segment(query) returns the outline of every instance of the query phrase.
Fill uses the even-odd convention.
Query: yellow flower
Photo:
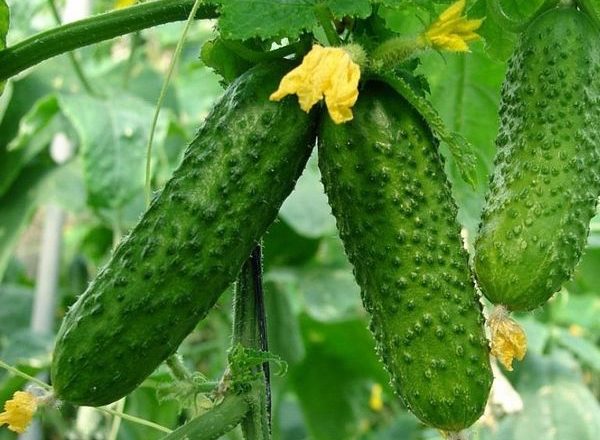
[[[360,67],[352,59],[345,49],[331,47],[325,48],[315,44],[310,52],[304,57],[302,64],[286,74],[280,83],[278,90],[271,94],[270,100],[278,101],[290,94],[297,94],[299,101],[300,107],[307,112],[324,97],[330,115],[333,121],[338,124],[351,120],[353,117],[351,109],[358,97],[358,84],[360,77]]]
[[[33,416],[37,409],[38,400],[36,396],[28,392],[18,391],[14,393],[14,394],[12,399],[7,401],[4,406],[4,412],[0,413],[0,426],[8,423],[8,428],[13,431],[19,433],[23,433],[27,428]]]
[[[488,324],[491,330],[491,354],[497,358],[505,367],[508,371],[513,371],[512,364],[513,359],[522,360],[526,354],[527,348],[527,341],[525,333],[518,323],[508,316],[508,311],[502,306],[497,306],[490,316]]]
[[[383,409],[382,391],[383,391],[381,384],[375,383],[371,388],[371,393],[369,401],[369,405],[372,410],[378,412]]]
[[[481,38],[475,31],[481,26],[483,19],[475,19],[469,20],[465,16],[461,16],[464,10],[466,4],[466,0],[458,0],[446,9],[430,26],[421,36],[421,43],[437,49],[443,49],[451,51],[464,52],[468,51],[468,43]]]
[[[136,3],[138,1],[136,0],[115,0],[114,8],[112,9],[119,9],[128,7]]]

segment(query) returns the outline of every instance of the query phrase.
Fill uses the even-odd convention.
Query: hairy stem
[[[163,438],[162,440],[181,440],[185,439],[206,440],[215,440],[219,438],[224,434],[234,428],[246,415],[250,407],[248,396],[244,394],[227,394],[219,404],[215,406],[205,413],[179,428]]]
[[[240,344],[246,347],[262,351],[268,351],[265,308],[262,281],[262,254],[260,243],[255,248],[249,258],[244,264],[238,279],[234,296],[234,307],[233,346]],[[262,366],[262,377],[258,385],[252,388],[252,406],[248,414],[242,422],[242,430],[245,440],[265,440],[270,438],[271,425],[270,420],[271,413],[270,376],[269,364],[265,362]]]
[[[167,358],[166,363],[175,379],[182,381],[191,381],[193,378],[192,373],[186,368],[180,355],[175,354]]]
[[[328,41],[330,45],[335,46],[339,46],[341,42],[339,37],[334,27],[332,20],[332,16],[330,11],[326,6],[322,4],[317,4],[315,11],[316,15],[324,31]]]
[[[0,51],[0,81],[5,80],[45,60],[69,51],[144,29],[171,22],[186,20],[190,14],[196,0],[156,0],[127,8],[117,10],[94,16],[39,33],[15,45]],[[208,19],[217,17],[215,5],[202,4],[195,15],[195,19]]]

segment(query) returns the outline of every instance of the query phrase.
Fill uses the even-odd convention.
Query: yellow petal
[[[476,40],[481,37],[474,32],[481,26],[483,19],[478,19],[468,20],[465,16],[461,16],[465,7],[465,0],[459,0],[444,11],[429,27],[420,37],[432,47],[438,49],[443,49],[451,51],[468,51],[468,42]]]
[[[136,0],[115,0],[115,3],[113,9],[119,9],[128,7],[136,3],[138,1]]]
[[[382,386],[376,382],[371,388],[371,393],[369,401],[369,405],[372,410],[378,412],[382,410],[383,408],[382,392],[383,390]]]
[[[527,348],[527,341],[525,333],[518,323],[509,317],[508,312],[503,306],[497,306],[492,313],[488,321],[491,331],[491,354],[494,356],[504,365],[507,370],[512,371],[512,363],[514,359],[522,360],[526,354]]]
[[[472,32],[478,29],[482,25],[483,21],[483,19],[472,19],[468,20],[463,20],[458,23],[455,29],[455,31],[462,34],[463,33]]]
[[[8,423],[8,428],[13,431],[19,433],[23,433],[27,428],[31,420],[37,409],[37,397],[28,392],[18,391],[14,393],[14,394],[12,399],[7,401],[4,406],[4,412],[0,413],[0,426]]]
[[[436,47],[451,51],[462,52],[467,52],[469,48],[464,39],[453,35],[435,37],[432,41]]]
[[[459,0],[451,5],[444,11],[439,15],[438,21],[448,21],[458,17],[462,14],[466,4],[466,0]]]
[[[360,78],[360,67],[353,62],[348,52],[341,48],[324,48],[316,44],[304,58],[302,64],[285,75],[276,91],[270,95],[270,100],[277,101],[290,94],[297,94],[301,109],[307,112],[318,102],[324,98],[331,118],[334,122],[339,124],[352,119],[352,113],[351,109],[358,97],[358,85]]]

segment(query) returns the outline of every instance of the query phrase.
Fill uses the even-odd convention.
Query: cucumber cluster
[[[284,61],[254,66],[230,85],[188,148],[180,166],[136,226],[114,251],[111,259],[69,311],[58,333],[52,366],[52,381],[57,397],[79,405],[105,405],[128,394],[174,351],[232,282],[293,188],[318,138],[319,164],[325,189],[370,320],[378,352],[401,399],[424,422],[445,431],[461,431],[482,415],[493,379],[481,305],[456,219],[457,211],[435,137],[420,113],[388,84],[371,79],[363,83],[351,122],[335,125],[323,110],[304,113],[292,97],[275,104],[268,97],[291,67]],[[478,283],[487,298],[512,310],[530,310],[544,303],[568,279],[581,255],[600,191],[600,33],[585,14],[572,7],[557,7],[537,16],[523,33],[511,60],[502,92],[497,156],[475,249],[474,266]]]

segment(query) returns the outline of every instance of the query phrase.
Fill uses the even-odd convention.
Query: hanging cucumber
[[[76,404],[98,406],[115,401],[133,390],[164,360],[175,351],[183,339],[209,311],[221,293],[232,282],[258,240],[275,218],[281,204],[292,190],[308,159],[314,142],[314,117],[303,112],[291,98],[281,103],[269,102],[268,96],[289,69],[288,64],[278,63],[255,67],[234,81],[217,104],[188,148],[181,165],[133,230],[119,245],[111,259],[67,314],[58,333],[52,366],[52,381],[57,397]]]
[[[489,350],[483,327],[484,320],[460,237],[460,228],[455,218],[457,212],[445,174],[437,143],[423,119],[398,93],[384,83],[370,82],[361,90],[354,112],[354,121],[336,126],[327,115],[322,118],[319,137],[319,163],[325,187],[347,255],[354,268],[355,277],[362,290],[363,303],[371,316],[370,327],[375,336],[378,352],[391,376],[396,390],[406,404],[422,421],[443,430],[458,431],[471,425],[483,413],[492,380],[489,362]]]
[[[499,133],[496,142],[498,150],[495,160],[495,168],[483,213],[475,249],[474,265],[478,282],[485,296],[492,302],[514,311],[531,310],[545,303],[571,275],[582,254],[600,190],[599,148],[600,144],[600,33],[586,14],[571,7],[559,7],[546,12],[533,20],[521,36],[510,61],[502,92]]]

